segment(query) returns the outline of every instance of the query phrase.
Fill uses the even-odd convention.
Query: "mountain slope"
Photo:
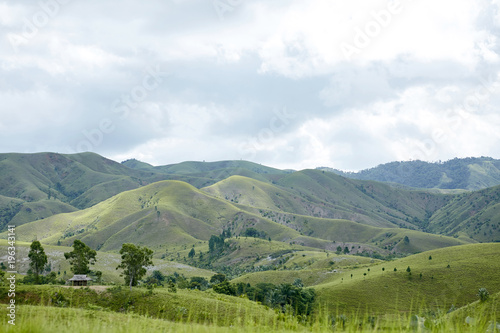
[[[52,216],[44,220],[32,222],[18,227],[19,239],[27,241],[35,238],[49,244],[72,244],[73,239],[81,239],[94,248],[105,250],[118,250],[124,242],[131,242],[157,249],[163,245],[176,246],[196,243],[201,240],[206,241],[213,235],[218,235],[225,229],[239,234],[243,228],[254,227],[264,231],[274,239],[282,241],[300,236],[298,232],[248,212],[242,211],[228,202],[211,197],[186,183],[175,181],[162,181],[135,190],[124,192],[85,210]]]
[[[420,231],[395,228],[381,228],[345,220],[325,219],[273,210],[266,210],[234,203],[210,195],[186,183],[178,181],[162,181],[133,190],[124,192],[85,210],[52,216],[48,218],[17,227],[19,241],[29,241],[35,238],[47,244],[71,245],[74,239],[80,239],[93,248],[105,251],[117,251],[123,243],[130,242],[141,245],[146,245],[159,253],[164,251],[179,252],[179,247],[193,246],[208,241],[212,235],[218,235],[224,230],[230,231],[232,235],[245,235],[251,229],[261,237],[275,241],[329,250],[335,250],[338,246],[347,247],[354,253],[413,253],[446,246],[465,244],[463,240],[429,234]],[[260,184],[261,188],[274,188],[270,185],[242,177],[233,177],[222,183],[230,183],[234,180],[245,181],[250,184]],[[269,206],[264,199],[261,204]]]
[[[447,204],[454,196],[431,193],[424,191],[409,191],[393,188],[384,183],[352,180],[331,173],[314,170],[305,170],[282,176],[274,182],[274,186],[243,177],[232,177],[209,187],[202,189],[224,199],[250,206],[266,209],[276,210],[296,214],[333,219],[344,219],[379,227],[402,227],[421,230],[425,230],[428,219],[433,212]]]
[[[432,163],[420,161],[394,162],[383,164],[373,168],[364,170],[357,172],[345,172],[329,168],[319,168],[319,169],[333,172],[349,178],[364,180],[373,180],[385,182],[392,182],[412,187],[421,188],[458,189],[477,190],[498,185],[500,185],[500,160],[487,157],[482,157],[478,158],[466,158],[460,159],[456,158],[442,163]]]
[[[331,282],[316,285],[320,304],[325,304],[340,311],[355,311],[360,309],[379,312],[397,311],[408,311],[415,308],[422,311],[437,306],[448,309],[454,306],[459,307],[477,300],[476,294],[478,289],[483,287],[488,289],[490,293],[500,292],[500,281],[497,276],[500,269],[500,244],[492,243],[485,244],[475,244],[439,249],[411,256],[391,262],[383,262],[370,267],[370,271],[365,267],[334,275]],[[410,267],[411,275],[406,270]]]
[[[89,207],[97,203],[123,191],[137,188],[148,183],[163,179],[166,176],[130,169],[120,164],[93,153],[86,153],[67,155],[52,153],[39,153],[37,154],[0,154],[0,213],[0,229],[11,221],[18,225],[38,219],[44,218],[56,213],[67,212]]]
[[[450,203],[437,211],[430,219],[429,230],[432,232],[452,236],[459,236],[465,234],[471,238],[481,242],[500,242],[500,186],[494,187],[470,193],[464,193],[455,197]]]

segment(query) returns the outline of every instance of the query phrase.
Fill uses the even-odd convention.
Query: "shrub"
[[[481,288],[478,290],[478,294],[475,296],[478,296],[481,302],[484,302],[488,300],[489,298],[489,293],[487,289],[485,288]]]

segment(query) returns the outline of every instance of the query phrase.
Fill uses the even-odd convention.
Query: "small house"
[[[88,277],[86,276],[88,275],[75,275],[70,279],[69,280],[72,286],[87,286],[88,282],[88,281],[92,281],[92,278]]]

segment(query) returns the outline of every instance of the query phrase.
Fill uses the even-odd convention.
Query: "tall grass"
[[[93,332],[111,333],[146,332],[150,333],[163,332],[178,332],[182,333],[195,332],[228,332],[279,332],[283,333],[294,332],[316,332],[320,333],[341,332],[451,332],[464,333],[489,332],[493,333],[500,332],[500,325],[498,321],[498,301],[492,301],[486,304],[478,304],[461,309],[449,314],[437,316],[428,312],[426,318],[411,313],[389,314],[377,317],[366,315],[361,311],[348,314],[344,314],[321,309],[313,322],[301,322],[301,318],[278,314],[271,323],[267,320],[257,321],[251,316],[244,314],[231,326],[217,326],[217,320],[220,316],[219,309],[211,309],[214,317],[209,324],[198,323],[199,319],[203,322],[205,318],[198,318],[198,313],[190,312],[187,317],[179,322],[168,321],[130,313],[125,314],[90,308],[86,309],[62,308],[43,306],[23,305],[17,307],[16,320],[16,326],[8,324],[6,305],[0,308],[0,332],[24,332],[28,333],[57,332],[86,333]]]

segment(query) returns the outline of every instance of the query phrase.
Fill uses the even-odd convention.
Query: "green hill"
[[[293,239],[301,235],[297,231],[239,209],[230,203],[211,196],[186,183],[177,181],[162,181],[135,190],[124,192],[87,209],[71,213],[56,215],[43,220],[22,225],[17,228],[20,240],[29,241],[35,238],[46,243],[69,245],[76,238],[81,239],[92,247],[106,251],[119,249],[124,242],[132,242],[159,250],[164,243],[173,246],[193,244],[199,241],[207,241],[211,235],[218,235],[224,230],[231,230],[235,235],[250,227],[258,228],[277,240]]]
[[[500,160],[487,157],[482,157],[478,158],[456,158],[445,162],[433,163],[420,161],[394,162],[383,164],[373,168],[364,170],[357,172],[347,172],[325,167],[317,168],[319,169],[334,172],[348,178],[367,180],[373,180],[385,182],[391,182],[417,188],[461,189],[473,190],[477,190],[498,185],[500,185]]]
[[[438,210],[430,219],[429,229],[431,232],[454,236],[466,235],[471,238],[481,242],[500,242],[500,186],[486,189],[470,193],[465,193],[455,196],[453,200],[447,205]]]
[[[305,170],[286,175],[275,181],[274,185],[242,177],[230,177],[209,187],[202,189],[220,198],[244,205],[264,209],[263,214],[269,214],[266,210],[270,210],[331,219],[344,219],[379,227],[401,227],[424,230],[432,213],[447,204],[454,196],[422,191],[395,189],[385,184],[377,182],[350,180],[331,173],[314,170]]]
[[[497,275],[500,270],[500,244],[494,243],[485,243],[443,248],[414,255],[391,262],[382,262],[372,266],[360,268],[343,272],[335,275],[336,279],[328,283],[320,284],[315,287],[319,296],[319,302],[339,311],[348,313],[360,309],[366,309],[371,312],[384,313],[398,311],[420,311],[436,309],[448,309],[453,306],[460,307],[477,300],[476,294],[479,288],[485,288],[491,293],[496,293],[500,291],[500,280]],[[409,266],[411,274],[406,271]]]
[[[213,196],[186,183],[178,181],[161,181],[133,190],[124,192],[87,209],[53,216],[19,226],[17,230],[19,240],[28,242],[36,238],[45,244],[71,245],[74,239],[80,239],[93,248],[104,251],[118,251],[123,243],[130,242],[152,248],[158,257],[163,253],[165,257],[176,260],[187,256],[192,245],[198,251],[208,252],[208,241],[212,235],[217,236],[225,230],[236,236],[250,236],[263,238],[261,242],[268,254],[276,251],[274,242],[279,242],[288,249],[296,245],[333,251],[339,246],[348,248],[351,253],[377,254],[382,255],[412,253],[448,246],[464,244],[463,240],[400,228],[382,228],[346,220],[327,219],[289,213],[278,210],[278,200],[273,207],[268,195],[279,193],[284,197],[286,192],[265,183],[238,176],[222,182],[221,187],[215,187],[204,190],[227,189],[235,180],[241,190],[245,188],[240,184],[245,183],[248,191],[262,191],[261,202],[267,209],[252,207]],[[221,266],[241,261],[246,257],[239,250],[242,244],[235,244],[225,260],[214,261],[210,264]],[[254,247],[252,258],[259,256]]]
[[[93,153],[85,153],[69,155],[50,153],[26,154],[0,154],[0,231],[10,222],[20,225],[27,222],[48,217],[54,214],[68,212],[89,207],[97,203],[123,191],[133,189],[166,178],[156,174],[130,169],[120,164]]]
[[[234,160],[211,162],[204,162],[188,161],[175,164],[154,167],[146,163],[140,162],[136,160],[129,160],[122,163],[131,168],[144,169],[149,171],[152,170],[159,172],[170,174],[190,174],[203,173],[227,169],[242,169],[251,171],[258,174],[283,174],[288,172],[247,161],[238,160]]]

